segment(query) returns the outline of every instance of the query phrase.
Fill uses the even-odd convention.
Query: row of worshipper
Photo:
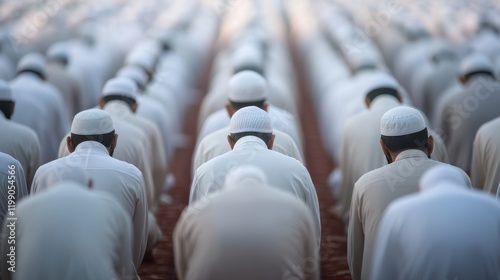
[[[137,278],[137,272],[143,260],[154,258],[154,250],[163,236],[155,217],[161,201],[168,202],[167,188],[171,182],[167,180],[168,168],[173,158],[174,150],[181,144],[179,134],[183,113],[196,96],[195,83],[211,48],[218,20],[216,14],[199,9],[190,10],[198,15],[191,25],[181,24],[166,28],[159,22],[157,27],[128,53],[123,67],[118,69],[115,77],[110,79],[99,88],[99,93],[90,106],[97,108],[80,111],[74,116],[71,129],[48,119],[49,114],[64,113],[63,97],[50,82],[45,80],[45,57],[40,54],[29,54],[21,58],[18,67],[18,77],[9,83],[0,81],[1,128],[9,136],[0,138],[0,151],[7,153],[18,159],[23,168],[18,168],[20,175],[24,173],[24,189],[20,186],[16,203],[28,192],[37,197],[53,186],[51,178],[68,167],[78,166],[86,171],[93,182],[93,189],[104,191],[111,195],[121,207],[131,226],[129,231],[125,226],[122,231],[129,232],[131,252],[127,264],[116,265],[118,252],[110,252],[105,262],[111,265],[100,270],[116,277],[88,276],[89,279],[110,279]],[[78,57],[65,42],[59,42],[49,48],[49,54],[64,60]],[[96,253],[82,254],[71,250],[72,246],[62,247],[54,246],[54,253],[61,252],[70,261],[72,255],[78,254],[79,261]],[[52,264],[47,272],[56,276],[41,277],[47,279],[75,279],[77,274],[66,275]],[[41,141],[55,129],[61,130],[62,137],[52,136],[50,143]],[[15,122],[14,111],[33,126]],[[44,234],[41,226],[39,231],[33,230],[32,238],[38,238]],[[48,145],[55,154],[42,159]],[[39,261],[41,252],[33,252],[32,262]],[[42,97],[39,91],[50,88],[51,92]],[[14,83],[20,76],[31,81]],[[24,88],[22,92],[14,89],[15,83]],[[60,226],[69,227],[70,221],[64,220]],[[59,264],[55,257],[46,261]],[[30,265],[24,265],[27,274]],[[65,80],[56,73],[55,78]],[[36,249],[24,247],[29,252]],[[59,211],[66,213],[62,206]]]
[[[291,60],[283,42],[277,34],[269,31],[265,16],[256,20],[250,19],[235,36],[225,35],[223,45],[216,54],[208,93],[204,98],[201,105],[198,126],[199,132],[192,165],[193,178],[190,189],[189,205],[184,211],[174,230],[174,254],[178,279],[320,279],[320,259],[321,223],[317,193],[309,173],[304,164],[301,129],[298,124],[297,103]],[[284,20],[279,13],[280,7],[273,2],[266,15],[276,20],[274,27],[283,25]],[[266,6],[267,1],[254,1]]]
[[[470,187],[470,181],[464,171],[470,172],[470,168],[464,167],[457,163],[457,158],[466,157],[472,154],[472,141],[479,127],[499,114],[495,108],[499,103],[498,86],[494,79],[495,70],[490,60],[477,51],[464,56],[457,75],[452,76],[464,84],[461,96],[448,104],[451,110],[462,104],[462,111],[454,112],[455,116],[445,117],[454,131],[445,134],[440,126],[433,131],[428,120],[423,113],[409,107],[399,113],[402,104],[413,104],[413,93],[407,93],[397,80],[387,73],[389,69],[380,55],[378,47],[369,41],[362,46],[362,52],[346,52],[344,42],[353,42],[358,28],[345,13],[334,10],[339,16],[326,18],[330,25],[325,28],[333,33],[327,38],[317,30],[304,34],[297,34],[298,44],[303,53],[311,85],[312,98],[316,106],[325,144],[340,167],[340,171],[332,173],[339,205],[333,210],[335,215],[343,219],[348,234],[348,260],[353,279],[372,279],[370,268],[374,257],[373,251],[378,224],[387,205],[394,199],[418,191],[418,181],[424,171],[441,162],[449,162],[463,169],[458,171]],[[495,141],[500,135],[497,130],[493,132],[495,120],[484,125],[483,132],[477,134],[474,154],[478,157],[474,165],[479,166],[484,180],[491,180],[488,186],[475,180],[474,187],[496,193],[498,184],[494,178],[498,176],[498,155]],[[390,263],[384,263],[394,274],[378,275],[379,279],[451,279],[469,278],[476,273],[486,279],[498,279],[498,265],[482,265],[480,261],[470,257],[459,260],[472,263],[469,270],[456,270],[451,266],[442,265],[440,273],[450,273],[443,276],[430,271],[440,266],[432,266],[426,274],[419,274],[410,269],[396,268]],[[411,116],[419,116],[419,129],[409,133],[384,133],[384,121],[391,120],[408,121]],[[494,264],[499,255],[489,255],[488,246],[482,246],[480,260],[491,258]],[[456,264],[447,250],[443,248],[444,262]],[[462,143],[460,148],[449,149],[450,140]],[[420,249],[422,244],[407,238],[405,242]],[[442,256],[439,249],[427,249],[426,253]],[[392,127],[402,129],[412,127],[396,122]],[[435,232],[436,236],[446,235],[446,227],[442,227],[442,232]],[[391,257],[400,258],[404,251],[398,251]],[[466,247],[461,247],[461,255],[467,255]],[[427,265],[423,257],[418,269]],[[496,238],[490,237],[487,242],[496,242]],[[466,243],[468,237],[464,235],[456,239],[464,238]],[[413,58],[414,53],[408,52],[407,56]],[[402,72],[395,71],[397,79]],[[413,65],[410,70],[421,69]],[[405,147],[405,141],[409,141],[409,147]],[[414,143],[424,145],[411,147]],[[385,46],[393,47],[390,41]],[[473,109],[463,111],[466,106]],[[461,223],[457,218],[452,222]],[[351,28],[353,33],[345,31]],[[489,155],[484,155],[487,148]]]

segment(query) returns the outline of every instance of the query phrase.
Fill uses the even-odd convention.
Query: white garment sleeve
[[[350,216],[348,230],[347,248],[347,252],[348,262],[351,274],[353,280],[360,280],[362,271],[363,263],[363,258],[365,237],[360,215],[360,208],[359,196],[355,185],[352,197],[350,212]]]

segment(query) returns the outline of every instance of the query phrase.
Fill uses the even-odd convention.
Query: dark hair
[[[495,78],[494,74],[490,71],[486,70],[481,70],[483,71],[476,71],[469,73],[465,74],[464,77],[466,81],[470,79],[472,77],[478,75],[488,75],[492,77],[493,78]]]
[[[49,62],[56,62],[60,63],[65,66],[67,66],[69,62],[69,60],[67,56],[56,56],[49,58]]]
[[[381,88],[378,88],[371,91],[366,94],[366,97],[371,101],[372,101],[377,97],[381,95],[390,95],[395,97],[399,99],[399,95],[397,90],[393,88],[385,87]]]
[[[14,102],[15,101],[11,101],[5,100],[4,101],[0,101],[0,111],[4,114],[7,119],[10,119],[12,114],[12,112],[11,107]]]
[[[258,100],[260,101],[250,102],[236,102],[230,101],[230,103],[234,108],[236,111],[243,108],[251,106],[255,106],[259,108],[263,109],[263,108],[265,101],[266,100]]]
[[[391,152],[396,153],[406,150],[412,149],[425,150],[428,146],[428,133],[427,128],[425,128],[418,132],[406,135],[398,136],[387,136],[381,135],[381,139],[383,142]]]
[[[243,71],[251,71],[255,72],[264,77],[264,70],[262,67],[255,65],[240,65],[242,66],[235,67],[233,71],[233,75]]]
[[[115,94],[117,95],[109,95],[103,96],[103,99],[105,103],[110,102],[108,101],[118,100],[123,101],[129,105],[130,107],[135,104],[136,104],[136,100],[132,98],[126,96]]]
[[[38,76],[40,79],[45,80],[46,80],[46,78],[44,74],[39,72],[40,71],[36,71],[31,69],[25,69],[20,71],[16,74],[19,75],[22,73],[32,73]]]
[[[247,136],[254,136],[259,138],[265,142],[267,145],[271,139],[273,134],[271,133],[252,132],[244,132],[240,133],[231,133],[230,136],[235,143],[240,139]]]
[[[115,130],[105,134],[93,135],[82,135],[71,133],[71,141],[73,148],[75,148],[81,143],[87,141],[94,141],[98,142],[102,144],[106,147],[109,148],[114,138],[115,132]]]

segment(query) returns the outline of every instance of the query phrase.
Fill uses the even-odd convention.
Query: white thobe
[[[57,150],[59,141],[66,133],[70,127],[70,119],[69,114],[60,93],[55,87],[44,81],[34,74],[30,73],[20,73],[10,84],[16,105],[16,109],[12,116],[12,120],[30,127],[34,129],[38,136],[42,147],[41,162],[45,163],[57,158]]]
[[[215,197],[195,203],[185,209],[174,230],[173,236],[176,271],[180,280],[239,279],[243,280],[258,279],[266,280],[277,279],[319,279],[320,272],[318,238],[314,231],[314,223],[310,212],[304,203],[293,196],[272,186],[264,185],[254,180],[247,179],[235,186],[229,186]]]
[[[500,104],[500,86],[496,81],[481,75],[475,77],[471,77],[462,91],[449,97],[444,105],[444,109],[440,114],[437,128],[441,129],[443,138],[446,144],[450,158],[450,163],[461,168],[466,172],[470,172],[472,157],[473,141],[479,127],[485,123],[499,116],[498,104]]]
[[[11,205],[13,206],[15,210],[17,204],[21,201],[21,199],[28,195],[28,190],[23,169],[19,161],[7,154],[0,152],[0,183],[1,187],[0,194],[0,221],[3,224],[5,216],[13,218],[13,215],[8,215],[9,205],[9,200],[12,200],[15,204]]]
[[[2,152],[10,155],[19,161],[23,168],[27,185],[30,186],[34,175],[40,164],[41,157],[40,144],[36,133],[29,127],[16,123],[5,118],[5,116],[0,111],[0,130],[7,137],[0,137],[0,152]]]
[[[132,165],[122,161],[112,158],[105,147],[100,143],[93,141],[86,141],[79,144],[76,148],[74,152],[67,156],[53,161],[41,166],[37,171],[31,189],[31,193],[36,194],[51,187],[47,183],[62,167],[70,165],[75,166],[79,166],[85,170],[93,181],[93,189],[103,191],[111,194],[116,199],[126,212],[132,221],[133,233],[132,256],[136,269],[140,267],[146,247],[147,240],[148,220],[148,207],[143,177],[140,171]]]
[[[316,191],[308,171],[300,162],[292,158],[268,149],[266,143],[257,137],[251,136],[246,136],[237,141],[232,151],[226,153],[214,158],[203,164],[196,170],[190,191],[190,204],[219,191],[223,186],[227,174],[234,168],[242,164],[254,165],[262,169],[266,174],[270,184],[278,188],[286,191],[292,193],[307,204],[313,216],[317,235],[320,236],[321,230],[319,207]]]
[[[300,151],[302,151],[302,144],[301,135],[299,132],[299,127],[296,120],[293,115],[288,112],[284,110],[271,105],[269,105],[267,110],[270,118],[273,129],[281,131],[289,135],[295,142]],[[226,109],[224,108],[215,112],[208,116],[204,122],[199,134],[198,135],[198,141],[200,141],[206,136],[215,131],[225,127],[229,126],[230,121],[230,117]]]
[[[79,90],[78,84],[76,79],[72,76],[62,64],[56,63],[48,63],[46,71],[47,81],[56,87],[62,95],[63,98],[70,117],[72,117],[84,109],[85,100],[85,96]]]
[[[385,209],[391,202],[398,198],[418,191],[419,187],[418,183],[420,178],[424,172],[435,166],[443,163],[429,159],[425,153],[419,150],[407,150],[402,152],[398,155],[393,163],[384,166],[367,173],[360,178],[356,183],[353,191],[348,233],[348,261],[351,273],[353,279],[369,279],[370,271],[370,267],[373,261],[373,250],[375,243],[376,234],[379,223]],[[462,170],[461,172],[468,182],[470,187],[470,179]]]
[[[401,105],[395,97],[382,95],[374,99],[369,109],[349,119],[345,126],[341,147],[340,160],[339,166],[342,174],[342,179],[336,212],[342,219],[346,224],[349,219],[349,212],[354,184],[363,175],[367,172],[387,164],[387,162],[380,145],[380,119],[384,113],[393,108]]]
[[[154,184],[150,165],[150,161],[147,157],[147,153],[146,146],[148,142],[145,134],[138,128],[117,117],[112,116],[115,132],[118,136],[117,144],[113,154],[113,157],[119,160],[132,164],[140,170],[144,179],[148,204],[148,209],[152,210],[151,205],[153,204]],[[58,157],[61,158],[69,155],[70,153],[67,147],[66,139],[68,135],[60,142]]]
[[[388,208],[381,221],[377,236],[374,253],[371,279],[376,280],[396,279],[415,280],[456,279],[500,279],[500,205],[497,200],[485,194],[470,190],[458,185],[441,184],[423,191],[419,194],[411,195],[393,202]]]
[[[492,194],[496,194],[498,185],[500,182],[500,117],[498,117],[493,120],[486,123],[480,127],[475,137],[473,148],[473,153],[471,169],[471,179],[474,187],[483,190]]]
[[[110,101],[105,104],[103,110],[135,126],[143,131],[147,138],[148,142],[146,148],[150,157],[148,157],[151,161],[151,165],[154,183],[153,201],[152,210],[156,211],[159,201],[160,195],[162,192],[165,184],[165,180],[167,172],[167,166],[162,137],[157,126],[150,121],[134,114],[128,104],[122,101]]]
[[[52,189],[36,196],[25,199],[17,206],[16,237],[16,270],[14,274],[7,271],[8,264],[3,261],[3,273],[7,279],[59,279],[63,280],[84,279],[139,279],[131,258],[132,252],[131,247],[133,234],[130,219],[120,205],[108,194],[97,191],[89,191],[85,186],[69,182],[65,182]],[[7,242],[9,220],[5,222],[3,233],[3,245],[8,246]],[[7,251],[4,246],[2,253],[3,260]]]
[[[193,156],[192,169],[193,175],[197,168],[204,163],[215,157],[223,154],[231,150],[229,143],[227,141],[227,137],[230,133],[229,126],[218,130],[204,137],[197,146]],[[300,152],[292,138],[288,135],[278,130],[273,130],[273,134],[276,136],[273,144],[272,150],[296,159],[302,163],[303,161]]]
[[[167,161],[167,165],[170,164],[174,154],[175,146],[175,126],[167,113],[161,105],[157,103],[155,99],[147,95],[143,95],[138,98],[138,107],[136,112],[137,116],[147,119],[156,124],[158,128],[161,135],[162,142],[164,149],[165,153],[165,157]]]

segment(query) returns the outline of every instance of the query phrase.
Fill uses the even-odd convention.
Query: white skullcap
[[[25,55],[20,59],[20,60],[17,66],[17,73],[21,72],[22,71],[33,71],[43,76],[45,75],[46,63],[44,56],[39,53],[30,53]]]
[[[131,98],[132,99],[137,100],[137,86],[135,82],[130,78],[121,76],[123,77],[116,77],[111,79],[107,81],[103,88],[102,96],[117,95]]]
[[[469,55],[463,59],[460,65],[460,69],[459,71],[460,75],[464,76],[475,72],[484,71],[491,72],[489,73],[494,73],[494,67],[491,61],[484,55],[479,53],[475,53]]]
[[[397,90],[399,89],[399,85],[395,78],[390,75],[386,73],[381,72],[373,75],[367,79],[365,89],[364,91],[366,95],[367,94],[374,90],[382,88],[389,88]]]
[[[71,129],[71,133],[81,135],[100,135],[109,133],[113,131],[114,127],[112,119],[109,113],[102,110],[96,109],[90,109],[82,111],[76,114],[73,120]]]
[[[263,54],[255,44],[243,44],[245,45],[238,46],[234,52],[232,56],[232,61],[233,69],[236,70],[244,68],[249,68],[264,69],[264,61]]]
[[[13,96],[12,91],[8,83],[2,80],[0,80],[0,101],[13,101]]]
[[[261,101],[266,100],[268,96],[267,87],[267,82],[262,76],[257,73],[253,71],[242,71],[232,76],[229,81],[228,88],[228,99],[233,102],[244,103]]]
[[[126,58],[126,64],[129,64],[138,65],[144,68],[145,69],[150,73],[154,72],[156,65],[156,56],[152,53],[147,51],[141,50],[135,50],[137,51],[132,51]]]
[[[68,48],[65,44],[61,43],[58,43],[51,45],[47,51],[46,55],[48,59],[57,59],[68,60],[69,56],[69,53]]]
[[[419,181],[419,186],[420,190],[425,190],[434,187],[439,184],[444,183],[450,183],[456,185],[464,186],[468,186],[468,180],[460,170],[456,167],[452,166],[448,164],[441,164],[427,170],[422,176]]]
[[[232,170],[227,174],[225,182],[225,187],[232,187],[236,186],[245,180],[253,180],[259,183],[263,184],[267,184],[267,178],[265,174],[261,169],[256,166],[248,165],[243,165]]]
[[[273,133],[272,129],[271,122],[270,118],[267,112],[257,107],[253,106],[249,106],[240,109],[234,113],[230,121],[230,133],[232,134],[248,132]]]
[[[425,120],[424,119],[419,111],[415,109],[408,106],[398,106],[388,111],[382,116],[380,124],[380,129],[381,135],[388,136],[401,136],[410,134],[415,133],[421,131],[426,128]]]
[[[58,164],[54,169],[51,169],[47,175],[47,182],[46,180],[47,187],[51,187],[62,182],[72,182],[77,183],[84,186],[88,186],[88,184],[90,179],[85,169],[79,166],[75,165]]]
[[[119,77],[126,77],[131,79],[136,82],[137,85],[141,87],[145,87],[147,83],[148,79],[147,73],[141,68],[138,66],[132,65],[128,65],[126,66],[121,68],[118,72],[116,76]]]

